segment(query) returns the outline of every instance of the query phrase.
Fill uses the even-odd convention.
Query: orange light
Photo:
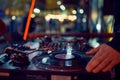
[[[30,7],[30,10],[29,11],[27,20],[24,33],[23,40],[26,40],[28,35],[29,26],[30,26],[31,17],[35,4],[36,0],[32,0]]]

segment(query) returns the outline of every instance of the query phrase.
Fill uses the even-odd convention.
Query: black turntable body
[[[60,75],[72,76],[71,77],[71,79],[69,80],[108,80],[112,79],[110,77],[110,72],[105,73],[101,72],[97,74],[89,73],[85,70],[85,67],[88,62],[91,58],[93,56],[89,56],[89,57],[84,54],[86,53],[78,52],[77,51],[72,53],[72,54],[74,57],[67,59],[66,58],[65,52],[67,51],[57,51],[59,52],[55,52],[50,55],[41,55],[35,56],[32,60],[33,64],[38,68],[36,69],[42,69],[46,71],[51,71],[54,75],[54,73]]]
[[[85,43],[84,39],[80,39],[75,41],[61,41],[61,43],[58,39],[56,43],[54,40],[54,42],[49,39],[46,42],[45,39],[43,41],[39,41],[40,46],[39,49],[30,49],[27,47],[23,46],[23,44],[18,46],[19,45],[13,45],[4,49],[4,54],[1,55],[3,55],[2,58],[0,57],[1,62],[0,69],[0,74],[2,74],[2,77],[1,75],[0,80],[39,80],[111,80],[111,76],[110,72],[105,72],[107,73],[100,72],[96,74],[92,73],[88,73],[85,69],[85,67],[88,62],[92,57],[85,54],[85,50],[86,51],[92,48],[93,47],[91,47]],[[68,48],[69,50],[70,48],[71,52],[67,51]],[[71,47],[72,45],[72,49],[71,51]],[[25,51],[26,49],[27,51],[27,52]],[[71,54],[66,54],[69,53]],[[36,43],[35,45],[37,45]]]

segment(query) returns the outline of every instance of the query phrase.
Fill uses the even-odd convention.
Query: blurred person
[[[5,35],[7,31],[7,27],[3,20],[1,18],[0,21],[0,43],[4,43],[5,42],[5,38],[4,35]]]
[[[22,43],[23,39],[24,32],[26,28],[27,18],[29,17],[26,16],[22,18],[24,19],[20,20],[22,21],[18,23],[16,29],[16,31],[12,33],[13,39],[12,38],[13,42],[20,42],[21,41]],[[31,21],[29,26],[30,26],[28,33],[28,34],[34,32],[36,25],[34,18],[31,18]]]
[[[49,24],[49,28],[50,32],[57,32],[58,31],[58,27],[59,21],[56,19],[50,19]]]
[[[91,55],[95,54],[93,58],[89,61],[86,67],[86,70],[89,72],[97,73],[103,71],[101,72],[106,72],[112,70],[110,69],[115,68],[116,76],[116,80],[120,80],[120,0],[114,0],[114,17],[115,21],[114,26],[114,34],[115,34],[112,40],[113,41],[111,41],[107,43],[102,44],[99,46],[87,52],[86,53],[86,54]]]
[[[36,25],[35,19],[33,18],[31,18],[29,30],[29,34],[30,33],[34,32]],[[24,33],[27,21],[28,17],[28,13],[23,19],[23,20],[22,32]]]
[[[26,26],[27,20],[27,16],[23,16],[25,17],[22,17],[20,21],[15,21],[14,23],[14,20],[11,22],[12,24],[10,28],[11,28],[11,29],[10,33],[6,34],[5,37],[7,41],[8,39],[8,43],[12,44],[13,43],[23,42],[23,37]],[[36,24],[33,18],[32,17],[30,24],[29,33],[32,33],[35,29]],[[14,28],[14,29],[13,30],[13,28]]]
[[[3,20],[1,18],[0,20],[0,36],[7,32],[7,27]]]

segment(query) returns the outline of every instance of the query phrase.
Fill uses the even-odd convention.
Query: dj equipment
[[[0,61],[1,61],[0,71],[7,70],[12,78],[14,78],[19,77],[15,80],[19,80],[21,75],[22,80],[57,80],[61,78],[62,77],[64,77],[65,78],[61,80],[110,80],[111,78],[110,72],[105,72],[107,73],[100,72],[96,74],[92,73],[88,73],[85,69],[86,65],[93,56],[89,56],[85,54],[85,52],[93,48],[88,44],[84,38],[63,38],[59,37],[55,38],[43,37],[45,38],[41,38],[36,42],[40,45],[39,46],[38,48],[33,48],[34,40],[32,43],[32,40],[29,44],[27,43],[21,45],[19,44],[14,44],[11,46],[5,48],[3,52],[4,52],[4,54],[1,59]],[[18,75],[16,74],[19,73]],[[35,45],[37,45],[36,43]],[[32,45],[32,49],[31,47]]]

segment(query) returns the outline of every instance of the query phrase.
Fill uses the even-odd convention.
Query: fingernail
[[[86,67],[86,71],[89,72],[90,72],[92,71],[87,68],[89,67]]]

